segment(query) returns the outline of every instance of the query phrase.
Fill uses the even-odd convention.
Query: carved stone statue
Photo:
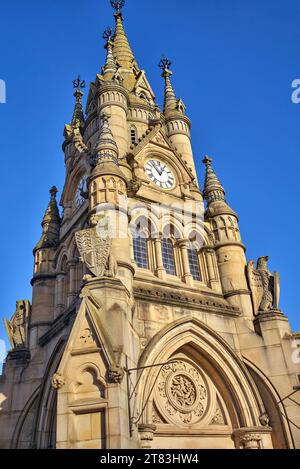
[[[16,301],[16,310],[11,320],[4,319],[4,323],[7,334],[12,350],[23,349],[27,348],[28,330],[28,322],[30,310],[30,303],[28,300]]]
[[[94,215],[91,219],[91,228],[78,232],[75,234],[77,246],[82,260],[93,275],[98,278],[105,277],[115,278],[117,271],[117,264],[111,252],[112,240],[109,230],[109,222],[107,217],[103,216],[99,218]]]
[[[247,271],[249,284],[252,294],[255,315],[272,310],[279,310],[280,288],[280,280],[279,275],[276,271],[273,276],[268,268],[267,263],[269,259],[267,255],[259,258],[257,264],[257,269],[254,268],[254,261],[250,261],[247,267]]]

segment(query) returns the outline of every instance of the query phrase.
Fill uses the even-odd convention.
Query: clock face
[[[87,182],[88,178],[87,176],[83,176],[80,180],[77,187],[74,201],[75,205],[76,209],[77,208],[81,207],[86,199],[86,194],[88,194],[88,186]]]
[[[145,167],[145,171],[150,180],[154,183],[159,187],[163,189],[172,189],[175,185],[175,177],[172,172],[166,164],[160,161],[155,159],[151,159],[146,162]]]

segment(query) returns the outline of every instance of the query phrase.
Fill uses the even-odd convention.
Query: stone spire
[[[214,201],[221,200],[225,201],[225,191],[220,181],[214,171],[212,167],[212,159],[207,156],[206,155],[203,161],[206,167],[206,172],[204,188],[204,197],[208,204]]]
[[[203,194],[205,199],[207,203],[207,215],[214,216],[220,214],[229,214],[233,215],[237,217],[236,213],[230,208],[226,201],[225,195],[225,191],[219,179],[215,173],[212,167],[212,159],[206,156],[203,161],[206,167],[206,171],[204,187]]]
[[[101,125],[98,139],[95,146],[94,151],[95,155],[91,163],[93,167],[91,175],[90,182],[102,180],[104,178],[109,175],[115,176],[122,179],[125,183],[126,180],[119,166],[118,158],[119,154],[118,147],[115,140],[109,125],[109,117],[104,113],[100,116],[101,120]],[[91,183],[90,187],[92,187]]]
[[[125,0],[111,0],[111,5],[115,10],[114,17],[115,15],[116,24],[114,36],[114,43],[113,54],[116,61],[118,65],[125,69],[131,69],[133,64],[135,61],[134,55],[130,46],[126,33],[124,29],[123,21],[123,17],[121,11],[125,4]]]
[[[111,78],[117,71],[117,67],[113,53],[112,31],[112,29],[111,28],[107,28],[104,33],[102,38],[106,41],[105,48],[107,51],[106,60],[105,64],[103,68],[103,73],[104,77],[108,77]]]
[[[84,124],[84,115],[82,101],[83,94],[82,89],[85,88],[85,81],[81,79],[79,75],[77,79],[73,81],[73,86],[75,90],[74,97],[76,98],[74,110],[72,118],[71,124],[74,128],[76,126],[79,121],[81,125],[83,122]]]
[[[160,62],[159,66],[163,71],[162,76],[165,81],[164,104],[164,113],[167,114],[170,112],[180,112],[184,115],[185,107],[182,101],[177,99],[170,77],[173,75],[172,71],[170,70],[171,62],[168,58],[163,57]]]
[[[118,156],[119,154],[117,145],[110,128],[109,123],[109,117],[104,113],[100,116],[101,120],[101,126],[98,139],[95,148],[96,158],[96,162],[95,160],[96,165],[105,161],[108,161],[113,163],[118,164]]]
[[[47,208],[41,224],[43,231],[41,238],[34,250],[35,251],[39,249],[55,247],[59,241],[59,236],[61,221],[56,199],[56,195],[58,191],[54,185],[50,190],[51,197]]]

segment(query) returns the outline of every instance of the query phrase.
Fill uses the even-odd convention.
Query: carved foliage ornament
[[[57,390],[61,389],[64,385],[65,384],[65,380],[63,376],[59,373],[55,373],[52,378],[52,384],[53,388]]]
[[[161,410],[173,423],[191,425],[200,421],[205,414],[208,406],[208,390],[207,385],[199,371],[192,365],[187,362],[179,361],[164,366],[160,374],[157,386],[157,403]]]

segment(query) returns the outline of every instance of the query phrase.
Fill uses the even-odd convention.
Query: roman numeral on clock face
[[[167,165],[160,161],[155,159],[147,161],[145,165],[145,171],[149,179],[160,188],[168,190],[172,189],[175,185],[175,178],[172,172]]]

